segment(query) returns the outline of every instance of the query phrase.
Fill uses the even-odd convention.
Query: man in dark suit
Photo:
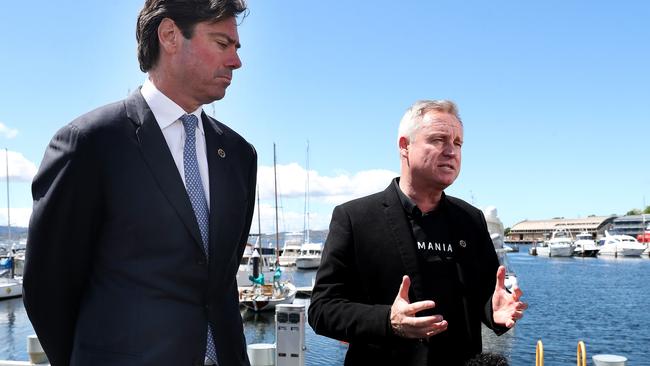
[[[482,212],[459,199],[446,195],[443,191],[457,179],[460,170],[463,129],[455,104],[449,101],[418,101],[406,112],[400,124],[398,142],[401,165],[401,176],[393,181],[385,191],[345,203],[334,210],[320,268],[317,274],[309,311],[309,323],[317,333],[350,342],[344,365],[460,365],[481,351],[481,320],[499,334],[506,331],[521,317],[527,305],[520,301],[522,291],[515,286],[510,294],[504,287],[505,268],[500,267]]]
[[[249,231],[253,211],[257,164],[255,149],[232,129],[203,113],[202,105],[222,98],[235,70],[241,66],[236,17],[245,11],[245,4],[239,0],[147,0],[138,18],[137,33],[140,68],[149,75],[143,86],[126,99],[103,107],[77,118],[58,132],[51,141],[32,187],[34,207],[30,225],[24,279],[24,301],[30,320],[52,365],[220,365],[248,365],[235,277]]]

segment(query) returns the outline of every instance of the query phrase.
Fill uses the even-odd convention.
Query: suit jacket
[[[98,109],[80,117],[61,129],[51,141],[32,186],[34,206],[30,223],[24,277],[24,302],[29,318],[52,365],[203,365],[208,321],[213,325],[219,365],[248,365],[235,277],[249,231],[253,212],[256,180],[256,153],[253,147],[231,129],[206,115],[202,115],[210,177],[209,259],[204,255],[199,228],[181,177],[155,118],[138,90],[124,100]]]
[[[424,278],[420,268],[412,229],[393,183],[385,191],[346,203],[334,209],[320,267],[317,274],[309,311],[309,323],[318,334],[349,342],[345,365],[451,365],[456,353],[469,355],[481,352],[481,321],[499,332],[504,331],[493,324],[491,298],[495,286],[498,261],[481,211],[458,199],[444,195],[441,201],[448,216],[451,236],[465,241],[466,245],[458,255],[458,275],[464,296],[463,307],[469,339],[458,340],[458,349],[450,349],[444,354],[430,354],[436,336],[427,341],[403,339],[393,334],[390,324],[390,309],[398,292],[403,275],[409,275],[412,281],[409,296],[411,302],[424,300],[425,286],[431,281],[451,279]]]

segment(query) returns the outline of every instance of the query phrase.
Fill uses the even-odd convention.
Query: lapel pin
[[[219,148],[217,152],[219,156],[219,157],[224,158],[225,158],[226,154],[224,150],[220,148]]]
[[[466,246],[466,242],[464,240],[460,240],[459,243],[461,247],[465,248]]]

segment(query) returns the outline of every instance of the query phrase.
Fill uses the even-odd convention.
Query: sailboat
[[[282,270],[277,261],[278,255],[279,230],[278,226],[277,201],[277,181],[275,143],[274,146],[274,172],[276,231],[276,245],[274,267],[271,283],[265,283],[265,277],[260,271],[260,263],[263,258],[257,250],[260,246],[258,245],[253,249],[252,258],[252,273],[249,277],[251,285],[239,287],[239,302],[241,306],[256,312],[274,310],[277,304],[289,304],[293,303],[297,290],[296,286],[289,281],[281,281]],[[259,192],[258,195],[258,228],[260,228],[260,217]]]
[[[15,266],[16,262],[15,258],[15,254],[13,250],[9,250],[6,256],[0,257],[0,299],[18,297],[22,296],[22,277],[15,276]],[[7,226],[8,230],[8,242],[11,242],[10,204],[9,197],[9,180],[8,157],[8,151],[5,147],[6,169],[7,199],[7,212],[8,222]]]
[[[301,247],[299,255],[295,260],[296,266],[299,269],[316,269],[320,266],[322,251],[322,243],[312,243],[310,239],[309,216],[309,143],[307,140],[306,164],[305,199],[304,222],[304,241]]]

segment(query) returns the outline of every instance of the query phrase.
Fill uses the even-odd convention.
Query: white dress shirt
[[[185,185],[183,158],[183,154],[185,139],[185,131],[182,122],[179,118],[187,113],[182,108],[156,88],[156,86],[147,78],[140,90],[143,97],[149,106],[163,134],[179,173]],[[197,117],[199,122],[196,131],[196,145],[198,165],[204,191],[208,206],[210,208],[209,176],[205,137],[201,115],[202,107],[200,107],[191,113]]]

